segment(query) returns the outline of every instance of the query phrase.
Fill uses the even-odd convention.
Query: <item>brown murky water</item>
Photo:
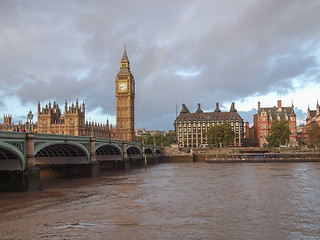
[[[100,179],[73,179],[51,180],[44,183],[44,191],[40,193],[0,193],[0,239],[247,239],[320,239],[320,163],[224,164],[184,163],[177,164],[163,164],[151,167],[146,173],[143,169],[137,169],[127,173],[122,173],[105,176]]]

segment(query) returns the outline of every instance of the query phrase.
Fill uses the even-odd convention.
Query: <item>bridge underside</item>
[[[23,170],[23,167],[19,158],[15,154],[4,148],[0,147],[0,170],[11,170],[9,171],[16,170]]]
[[[145,151],[146,158],[147,157],[149,157],[147,158],[152,157],[153,153],[151,149],[150,148],[146,148]]]
[[[141,152],[139,148],[137,147],[129,147],[127,150],[128,158],[131,159],[140,159],[141,157]]]
[[[118,161],[122,160],[122,155],[120,151],[117,147],[110,145],[106,145],[101,147],[96,150],[96,160],[101,162],[102,161]]]
[[[84,164],[89,163],[89,161],[88,157],[83,151],[83,150],[77,147],[72,145],[68,145],[56,144],[57,145],[52,145],[40,150],[35,156],[35,162],[37,165],[41,165],[62,164]]]

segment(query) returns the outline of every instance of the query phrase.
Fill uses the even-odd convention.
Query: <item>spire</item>
[[[124,53],[121,61],[129,61],[127,56],[126,49],[126,42],[124,45]]]
[[[40,113],[40,108],[41,110],[40,105],[40,99],[38,102],[38,116]]]

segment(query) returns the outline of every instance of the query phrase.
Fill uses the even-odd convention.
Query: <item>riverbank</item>
[[[237,148],[239,149],[231,148],[223,148],[215,150],[203,149],[194,149],[191,153],[186,152],[176,149],[166,148],[164,150],[164,154],[162,158],[162,162],[170,162],[174,163],[179,162],[205,162],[209,160],[208,162],[213,163],[257,163],[280,162],[320,162],[320,152],[304,151],[300,151],[289,149],[270,149],[248,148]]]
[[[224,159],[209,159],[205,162],[212,163],[279,163],[300,162],[320,162],[320,159],[280,159],[243,159],[245,160],[238,159],[234,159],[226,158]]]

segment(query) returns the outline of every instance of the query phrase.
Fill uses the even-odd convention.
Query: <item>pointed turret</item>
[[[40,114],[40,99],[38,102],[38,117]]]

